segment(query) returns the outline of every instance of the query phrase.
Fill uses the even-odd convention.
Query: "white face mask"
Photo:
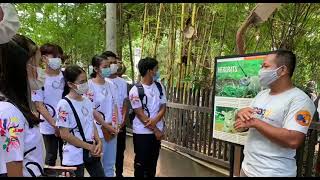
[[[59,58],[48,58],[48,65],[51,69],[56,70],[60,68],[61,66],[61,59]]]
[[[0,20],[0,44],[8,43],[17,32],[20,26],[20,25],[17,13],[14,6],[10,3],[0,3],[0,8],[2,9],[3,13],[3,18],[1,22]]]
[[[45,71],[41,68],[40,67],[36,67],[37,69],[37,78],[35,79],[30,79],[30,78],[28,79],[30,88],[32,90],[37,90],[41,89],[44,85],[46,74],[45,76]],[[31,67],[35,68],[34,66]]]
[[[80,84],[76,84],[77,89],[73,89],[80,95],[84,95],[83,94],[87,93],[88,89],[89,89],[88,84],[87,82]]]
[[[118,65],[116,64],[111,64],[110,66],[111,74],[113,74],[117,73],[118,67]]]
[[[271,84],[281,77],[279,76],[277,71],[282,67],[282,66],[276,69],[269,70],[261,69],[259,72],[260,85],[265,88],[269,88]]]

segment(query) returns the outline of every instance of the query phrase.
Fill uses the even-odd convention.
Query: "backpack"
[[[147,111],[147,116],[150,117],[150,113],[147,107],[147,98],[144,92],[144,89],[141,83],[138,83],[129,88],[131,89],[134,86],[136,86],[138,90],[138,92],[139,98],[142,103],[142,107],[145,111],[146,113]],[[129,105],[129,120],[131,125],[133,121],[136,116],[136,115],[133,108],[132,107],[130,102]],[[154,81],[160,93],[160,99],[162,99],[163,95],[163,91],[162,87],[160,83],[156,81]],[[146,97],[146,103],[143,102],[143,98]]]
[[[318,109],[319,99],[320,101],[320,96],[318,96],[314,102],[314,104],[316,108],[313,118],[314,123],[315,122],[319,122],[319,113],[317,109]]]

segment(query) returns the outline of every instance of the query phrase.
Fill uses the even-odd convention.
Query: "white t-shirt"
[[[116,96],[112,94],[114,94],[113,90],[115,90],[115,88],[113,84],[108,81],[106,81],[104,85],[100,85],[95,83],[91,80],[89,80],[88,83],[89,89],[86,95],[93,103],[96,110],[101,113],[107,123],[112,123],[115,128],[116,124],[115,121],[119,119],[115,118],[115,113],[113,113],[114,108],[114,104],[116,104]],[[104,137],[101,128],[101,124],[96,121],[95,122],[98,131],[99,137],[102,138]]]
[[[5,158],[5,154],[3,150],[3,148],[1,148],[0,151],[0,174],[6,174],[7,172]],[[4,140],[1,139],[0,141],[2,142]]]
[[[150,118],[155,118],[157,115],[159,111],[162,104],[166,104],[166,96],[164,87],[161,85],[162,87],[163,95],[161,99],[160,98],[160,93],[155,83],[154,83],[150,85],[150,86],[142,84],[146,97],[145,96],[143,100],[145,104],[146,100],[147,96],[147,107],[149,111],[150,115]],[[138,90],[136,86],[133,86],[129,93],[129,99],[131,103],[133,109],[136,109],[142,107],[142,104],[140,99],[139,98]],[[136,116],[134,120],[133,121],[133,132],[136,134],[154,134],[151,130],[146,127],[144,127],[144,125]],[[157,128],[162,131],[164,127],[164,124],[163,119],[156,124]],[[145,110],[145,114],[148,115],[148,114]]]
[[[37,90],[32,92],[32,101],[35,102],[43,102],[46,107],[48,111],[55,120],[57,116],[56,113],[56,107],[59,101],[62,97],[63,92],[65,83],[63,76],[64,75],[60,72],[61,73],[57,76],[50,76],[46,75],[46,77],[44,85],[44,91],[43,89]],[[40,123],[40,132],[43,134],[53,134],[55,133],[55,129],[49,124],[47,120],[46,121],[42,115],[41,114],[40,118],[45,121]]]
[[[91,101],[87,97],[83,97],[83,101],[77,101],[67,96],[71,101],[79,117],[85,135],[86,141],[94,141],[94,126],[93,109],[94,107]],[[56,126],[61,127],[68,128],[72,134],[78,138],[82,141],[83,140],[80,134],[75,117],[71,108],[67,101],[63,99],[61,99],[58,104],[57,107],[58,112],[57,117]],[[83,149],[74,146],[67,142],[64,142],[63,149],[63,160],[62,164],[69,166],[79,165],[83,164]]]
[[[43,139],[38,127],[30,128],[27,121],[19,109],[12,104],[8,102],[0,102],[0,133],[1,137],[0,141],[1,149],[1,157],[3,153],[4,155],[5,163],[2,158],[0,165],[0,173],[6,173],[6,166],[5,162],[19,161],[23,161],[23,176],[31,177],[31,174],[27,171],[28,167],[36,176],[40,176],[41,172],[39,168],[43,169],[44,165],[43,150]]]
[[[119,119],[120,119],[119,123],[122,124],[123,122],[123,118],[122,114],[123,108],[123,104],[124,100],[128,97],[127,92],[127,83],[123,78],[117,77],[113,79],[107,78],[113,82],[116,88],[116,90],[118,93],[118,98],[117,96],[118,101],[119,109],[118,107],[119,113]]]
[[[312,101],[304,92],[297,88],[293,88],[283,93],[276,95],[269,95],[270,89],[265,90],[259,93],[254,99],[251,105],[252,108],[259,110],[260,111],[256,114],[257,118],[275,127],[302,132],[302,133],[306,134],[309,126],[312,120],[312,117],[315,111],[315,107]],[[288,177],[295,177],[297,168],[295,159],[296,151],[295,149],[285,148],[271,141],[255,129],[250,127],[246,143],[244,149],[244,159],[242,165],[242,167],[246,175],[250,177],[258,176],[259,177],[273,177],[277,176]]]

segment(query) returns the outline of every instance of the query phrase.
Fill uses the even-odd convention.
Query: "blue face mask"
[[[104,78],[108,78],[111,74],[111,69],[109,68],[102,68],[101,71],[102,75]]]
[[[155,75],[153,77],[153,81],[159,81],[160,77],[160,72],[158,70]]]

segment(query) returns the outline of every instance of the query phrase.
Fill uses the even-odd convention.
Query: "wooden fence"
[[[212,95],[212,90],[210,89],[188,90],[184,97],[183,93],[175,88],[172,88],[167,90],[167,112],[165,117],[166,121],[166,136],[165,140],[168,145],[172,146],[180,151],[184,152],[201,159],[221,166],[228,169],[229,167],[230,143],[212,138],[213,128],[213,124]]]
[[[178,150],[189,154],[200,159],[204,160],[223,167],[230,170],[230,175],[238,174],[240,173],[233,173],[234,169],[239,171],[239,167],[236,169],[234,164],[240,165],[243,158],[243,146],[240,146],[242,157],[234,160],[235,150],[235,146],[239,148],[239,146],[231,143],[213,138],[213,126],[212,89],[189,90],[183,97],[182,92],[174,88],[172,88],[167,90],[167,100],[168,100],[166,117],[166,137],[164,141],[167,144]],[[318,139],[320,130],[320,123],[312,123],[311,125],[304,144],[297,151],[297,176],[319,176],[320,168],[320,156]]]
[[[239,175],[240,164],[243,159],[243,146],[234,144],[213,138],[213,119],[212,96],[212,89],[188,90],[183,99],[183,92],[174,88],[167,89],[167,111],[165,116],[166,128],[166,136],[163,143],[170,147],[200,159],[230,170],[230,176]],[[297,176],[307,177],[314,176],[319,176],[320,168],[320,144],[318,141],[318,136],[320,138],[320,123],[316,122],[313,122],[310,127],[304,143],[297,151]],[[240,157],[234,158],[235,154],[240,154]]]

